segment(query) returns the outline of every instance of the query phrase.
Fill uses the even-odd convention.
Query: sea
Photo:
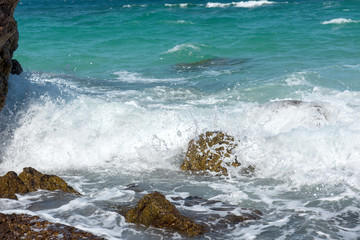
[[[156,0],[20,0],[15,12],[20,35],[19,46],[14,56],[24,67],[23,74],[10,76],[8,98],[0,116],[0,176],[9,171],[21,172],[24,167],[32,167],[43,173],[59,175],[81,193],[82,197],[43,190],[18,196],[19,200],[0,199],[0,211],[4,213],[24,213],[38,216],[49,221],[73,226],[108,239],[188,239],[179,233],[127,223],[120,213],[122,208],[134,204],[147,193],[160,192],[185,215],[209,228],[205,234],[190,239],[298,240],[303,239],[335,239],[360,240],[360,0],[246,0],[242,1]],[[180,170],[190,140],[207,131],[221,131],[235,137],[239,142],[234,154],[243,166],[255,166],[255,171],[249,175],[232,167],[226,177],[211,173],[191,173]],[[224,221],[227,216],[239,216],[254,209],[262,212],[261,218],[244,222]]]

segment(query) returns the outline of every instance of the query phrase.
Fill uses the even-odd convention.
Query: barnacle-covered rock
[[[5,176],[0,177],[0,198],[18,199],[15,194],[24,194],[30,192],[36,191],[40,189],[52,191],[59,190],[70,193],[73,193],[79,196],[82,195],[70,186],[61,178],[57,176],[44,174],[30,167],[23,169],[23,172],[18,175],[12,171],[8,172]]]
[[[35,191],[40,189],[52,191],[59,190],[70,193],[74,193],[78,195],[82,195],[80,193],[75,190],[70,186],[61,178],[57,176],[53,175],[42,174],[42,173],[33,168],[29,167],[28,168],[24,168],[22,173],[19,174],[19,177],[24,183],[29,190],[30,191]]]
[[[52,223],[42,219],[36,216],[31,216],[24,214],[4,214],[0,213],[0,239],[4,240],[25,239],[23,240],[44,239],[54,240],[57,239],[73,239],[96,240],[103,240],[104,238],[99,237],[87,232],[85,232],[76,228],[57,223]]]
[[[233,155],[233,151],[237,146],[237,141],[235,141],[234,137],[219,131],[208,131],[198,136],[198,138],[190,141],[189,144],[185,159],[181,167],[182,170],[200,171],[204,171],[208,170],[213,172],[217,172],[227,175],[227,166],[239,167],[241,164],[237,161],[237,157]]]
[[[11,171],[5,175],[1,177],[0,178],[0,198],[4,198],[15,199],[17,200],[16,193],[22,194],[27,193],[29,192],[28,188],[25,185],[15,172]]]
[[[184,234],[188,236],[196,236],[203,233],[203,227],[195,223],[190,219],[186,217],[181,215],[174,205],[167,200],[164,195],[157,192],[146,195],[138,202],[136,206],[125,213],[125,218],[127,222],[135,223],[144,225],[148,227],[150,226],[158,228],[164,228],[174,230],[180,233]]]

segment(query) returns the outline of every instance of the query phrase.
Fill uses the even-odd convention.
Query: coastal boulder
[[[4,240],[25,239],[23,240],[44,239],[53,239],[51,240],[60,239],[72,239],[95,240],[104,240],[104,238],[99,237],[87,232],[85,232],[76,228],[61,224],[57,223],[52,223],[48,221],[41,219],[36,216],[32,216],[25,214],[4,214],[0,213],[0,239]]]
[[[227,166],[239,167],[241,164],[237,161],[237,157],[233,155],[233,151],[237,146],[237,141],[231,136],[224,133],[220,131],[207,131],[189,142],[188,149],[186,154],[185,159],[181,167],[182,170],[200,171],[207,171],[218,172],[227,175]]]
[[[61,178],[57,176],[53,175],[42,174],[42,173],[33,168],[29,167],[28,168],[24,168],[22,173],[19,174],[19,178],[23,181],[25,185],[29,190],[30,191],[36,191],[40,189],[52,191],[59,190],[70,193],[74,193],[77,195],[81,195],[80,193],[75,190],[70,186]]]
[[[25,185],[15,172],[11,171],[5,175],[1,177],[0,178],[0,198],[4,198],[15,199],[17,200],[16,193],[22,194],[27,193],[29,192],[28,188]]]
[[[29,167],[23,169],[23,172],[18,175],[12,171],[8,172],[5,176],[0,177],[0,198],[18,199],[15,194],[24,194],[30,192],[36,191],[40,189],[52,191],[59,190],[70,193],[73,193],[79,196],[82,195],[70,186],[61,178],[55,175],[51,175],[43,174],[33,168]]]
[[[18,34],[17,24],[13,16],[16,7],[19,0],[0,0],[0,110],[2,109],[5,103],[6,96],[8,89],[8,78],[12,68],[12,60],[13,52],[17,49],[18,45],[19,33]]]
[[[158,228],[164,228],[173,230],[185,235],[190,236],[196,236],[203,233],[203,227],[195,223],[190,219],[186,217],[181,215],[174,205],[167,200],[164,195],[157,192],[146,195],[138,202],[136,206],[125,213],[125,218],[127,222],[145,225],[145,226],[149,227],[150,226]]]

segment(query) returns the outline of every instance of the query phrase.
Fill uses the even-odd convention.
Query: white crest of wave
[[[296,72],[298,73],[293,73],[288,76],[287,77],[285,81],[288,86],[299,86],[297,85],[311,86],[311,84],[307,81],[308,77],[307,75],[311,74],[308,72]]]
[[[189,3],[183,3],[173,4],[165,3],[165,6],[168,7],[177,7],[184,8],[188,7]]]
[[[360,153],[359,143],[360,139],[360,92],[350,91],[338,91],[314,87],[312,92],[304,94],[302,101],[276,100],[263,104],[240,102],[224,106],[210,103],[215,99],[222,99],[226,96],[218,93],[214,96],[207,95],[189,99],[179,96],[182,100],[181,104],[173,104],[166,100],[159,100],[160,87],[151,92],[138,91],[137,98],[126,98],[125,95],[111,100],[81,94],[74,99],[67,101],[44,97],[31,102],[27,110],[18,114],[19,118],[11,130],[11,137],[0,146],[0,173],[12,170],[20,172],[23,167],[31,166],[45,172],[61,169],[114,169],[120,172],[135,172],[140,173],[164,169],[176,172],[182,162],[189,140],[206,130],[221,130],[236,137],[241,142],[236,150],[239,161],[246,166],[250,164],[256,166],[256,177],[278,179],[295,185],[328,183],[333,184],[345,183],[360,190],[360,180],[358,176]],[[158,100],[157,104],[145,107],[140,101],[148,96]],[[163,88],[166,93],[171,90]]]
[[[178,82],[183,81],[186,79],[184,78],[154,78],[144,77],[142,74],[134,72],[123,71],[120,71],[112,73],[117,76],[117,79],[125,82],[134,83],[142,82],[145,83],[164,82]]]
[[[355,20],[342,18],[337,18],[335,19],[334,19],[327,21],[322,22],[323,25],[330,24],[339,24],[354,23],[358,23],[360,22]]]
[[[274,3],[276,2],[264,0],[259,0],[261,1],[243,1],[228,3],[210,2],[209,1],[206,5],[207,8],[223,8],[233,6],[233,7],[246,8],[250,8],[257,7],[265,5],[269,5]]]
[[[187,50],[200,51],[200,47],[195,44],[188,43],[184,43],[184,44],[177,45],[165,52],[166,53],[175,53],[175,52]]]

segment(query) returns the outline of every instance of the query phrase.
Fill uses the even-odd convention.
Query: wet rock
[[[11,171],[5,175],[1,177],[0,178],[0,198],[4,198],[15,199],[17,200],[16,193],[22,194],[27,193],[29,192],[28,188],[25,185],[15,172]]]
[[[185,159],[181,167],[182,170],[200,171],[204,171],[208,170],[214,172],[218,172],[227,175],[227,166],[239,167],[241,164],[237,161],[237,157],[233,155],[233,150],[237,147],[237,143],[233,137],[219,131],[209,131],[200,135],[199,135],[197,139],[194,139],[189,142],[188,149],[186,154]]]
[[[196,236],[203,233],[204,230],[203,227],[195,223],[190,219],[186,217],[181,215],[174,205],[167,200],[163,194],[156,192],[149,194],[145,195],[137,204],[134,208],[126,212],[125,217],[126,221],[129,222],[144,225],[148,227],[150,226],[158,228],[164,228],[174,230],[182,234],[189,236]]]
[[[53,223],[43,220],[36,216],[31,216],[24,214],[11,214],[9,215],[0,213],[0,239],[5,240],[23,239],[27,240],[40,239],[46,239],[50,240],[61,239],[79,239],[96,240],[100,240],[105,239],[72,227],[57,223]]]
[[[18,199],[15,194],[22,194],[39,190],[40,189],[52,191],[59,190],[70,193],[73,193],[79,196],[82,195],[70,186],[62,179],[54,175],[49,175],[43,174],[39,172],[33,168],[29,167],[30,168],[24,168],[22,173],[18,176],[15,172],[10,171],[5,175],[0,178],[0,198]]]
[[[257,220],[261,219],[262,215],[263,215],[261,211],[253,209],[241,208],[240,207],[216,200],[210,200],[195,196],[190,196],[185,198],[179,197],[173,197],[171,198],[173,202],[176,206],[186,206],[187,210],[186,215],[198,221],[206,226],[209,231],[221,231],[230,230],[235,228],[237,224],[242,223],[246,221]],[[198,209],[208,209],[208,211],[190,211],[191,208]]]
[[[36,191],[40,189],[52,191],[59,190],[70,193],[75,193],[75,194],[80,196],[81,194],[75,190],[70,186],[61,178],[57,176],[53,175],[42,174],[42,173],[34,169],[35,168],[27,167],[29,168],[24,168],[22,173],[19,174],[19,177],[24,183],[29,190],[30,191]]]
[[[21,64],[16,60],[14,59],[12,59],[12,63],[11,74],[13,74],[20,75],[23,71]]]
[[[13,52],[17,49],[18,45],[19,33],[18,34],[17,24],[13,16],[15,8],[19,0],[0,0],[0,110],[2,109],[5,103],[7,91],[8,91],[8,78],[12,68],[12,60]]]

